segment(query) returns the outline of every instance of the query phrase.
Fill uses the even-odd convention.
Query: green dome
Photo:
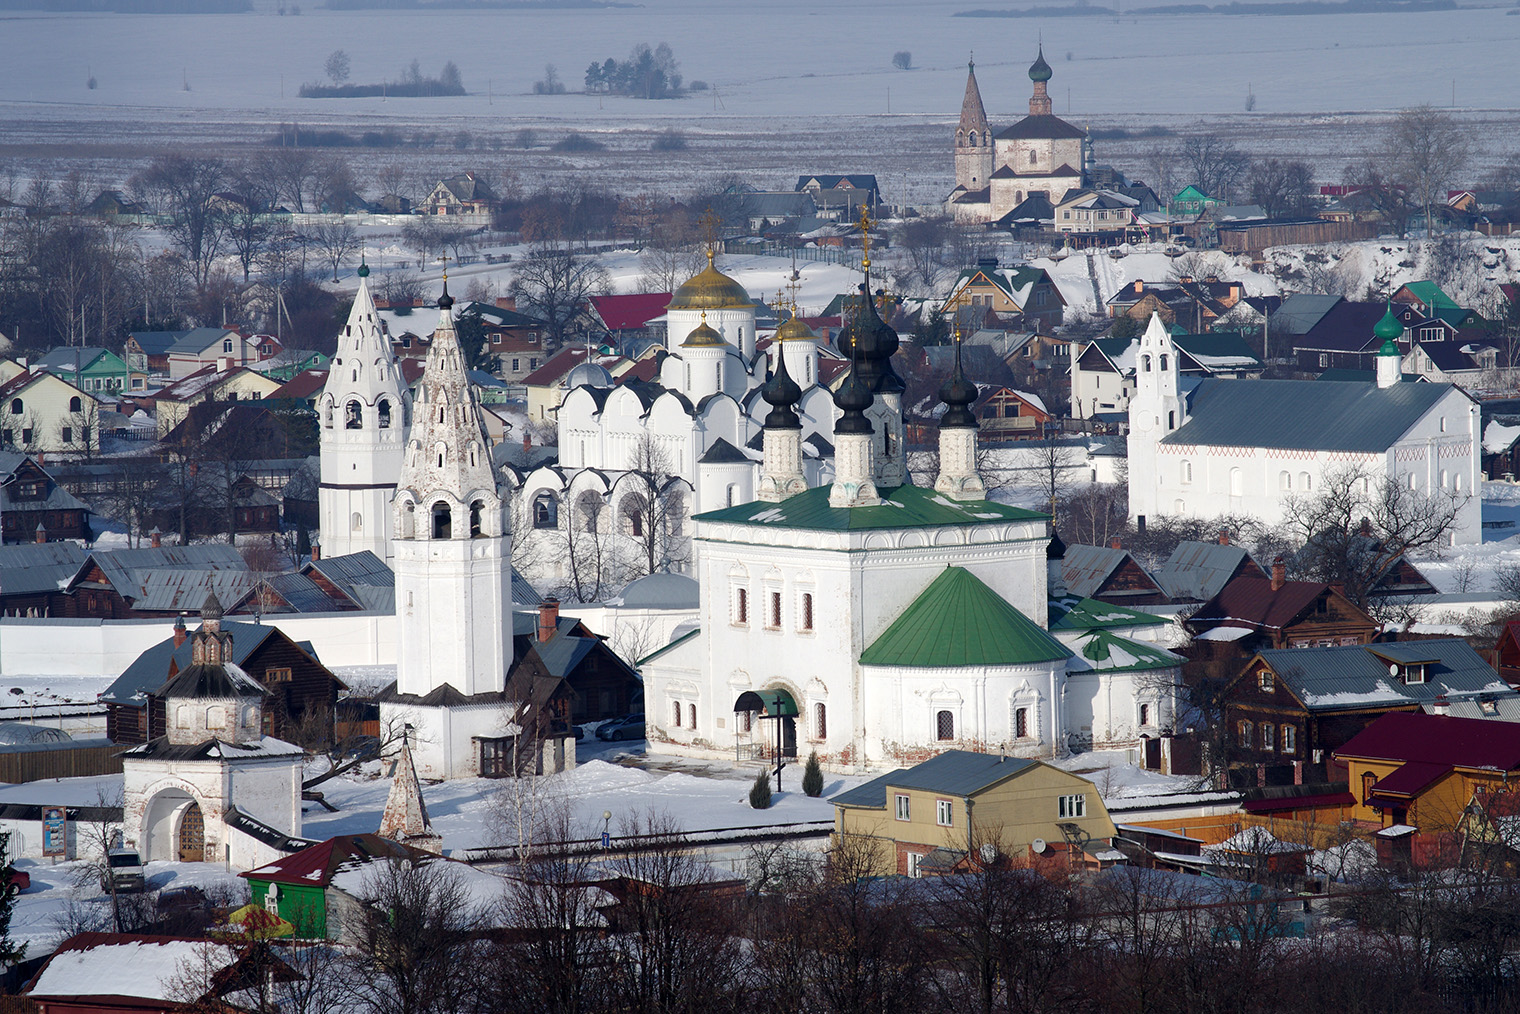
[[[1031,81],[1036,82],[1048,82],[1052,76],[1052,70],[1043,57],[1043,49],[1041,45],[1036,61],[1030,68],[1028,73]]]
[[[1402,356],[1392,339],[1385,339],[1377,354],[1380,356]]]
[[[1395,340],[1403,337],[1404,331],[1403,326],[1392,313],[1391,301],[1384,315],[1374,327],[1374,336],[1389,341]]]

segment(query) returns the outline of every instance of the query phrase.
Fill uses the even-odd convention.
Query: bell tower
[[[957,186],[973,192],[988,188],[994,164],[994,149],[993,140],[972,62],[968,60],[968,78],[955,141],[955,173]]]
[[[332,557],[368,550],[384,560],[392,559],[392,514],[390,505],[400,473],[412,401],[380,322],[367,282],[369,268],[361,263],[358,290],[347,322],[338,337],[337,348],[319,404],[320,458],[319,522],[323,554]]]

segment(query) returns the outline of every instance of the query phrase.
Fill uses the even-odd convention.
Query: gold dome
[[[816,341],[818,336],[804,321],[794,314],[778,326],[774,336],[776,341]]]
[[[706,323],[706,313],[704,309],[700,325],[691,331],[681,345],[682,348],[703,348],[720,347],[726,344],[725,340],[721,334]]]
[[[701,272],[680,286],[676,291],[667,308],[671,310],[690,309],[712,310],[721,309],[746,309],[754,305],[745,289],[733,279],[719,272],[713,264],[714,254],[710,249],[707,254],[709,265]]]

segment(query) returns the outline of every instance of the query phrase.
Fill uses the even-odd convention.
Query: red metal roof
[[[270,400],[293,399],[304,399],[322,390],[328,377],[328,370],[308,369],[298,374],[268,396]]]
[[[1520,769],[1520,723],[1430,715],[1418,712],[1396,712],[1382,716],[1337,751],[1335,756],[1400,761],[1444,766],[1491,767],[1503,772]]]
[[[571,347],[562,350],[553,356],[537,370],[527,375],[522,382],[525,386],[546,386],[556,383],[577,365],[586,360],[587,350],[583,347]]]
[[[658,379],[660,363],[659,357],[651,356],[639,361],[631,368],[615,378],[615,382],[620,385],[630,380],[647,381],[653,381]]]
[[[1354,805],[1356,800],[1353,794],[1348,791],[1344,792],[1295,796],[1244,801],[1242,808],[1249,813],[1258,813],[1300,809],[1337,807]]]
[[[1254,626],[1260,628],[1281,629],[1312,604],[1329,586],[1323,583],[1286,580],[1279,589],[1273,590],[1271,580],[1249,572],[1235,577],[1209,601],[1203,604],[1189,622],[1194,625],[1225,623]]]
[[[240,875],[247,879],[312,887],[326,887],[342,865],[350,860],[362,863],[378,858],[414,858],[428,854],[377,834],[360,834],[334,837]]]
[[[664,314],[672,298],[671,292],[594,296],[588,300],[608,330],[636,329],[645,327],[649,321]]]

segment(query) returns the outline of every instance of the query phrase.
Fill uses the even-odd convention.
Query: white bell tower
[[[1156,517],[1158,505],[1158,443],[1186,422],[1184,405],[1179,394],[1180,368],[1177,349],[1170,333],[1158,315],[1153,314],[1135,352],[1136,392],[1129,405],[1130,429],[1128,440],[1130,511],[1132,518]]]
[[[319,404],[320,454],[319,524],[323,554],[332,557],[368,550],[385,560],[392,559],[392,499],[400,472],[411,411],[410,395],[381,324],[367,284],[368,267],[361,264],[358,290],[347,322],[339,336],[336,351]]]

